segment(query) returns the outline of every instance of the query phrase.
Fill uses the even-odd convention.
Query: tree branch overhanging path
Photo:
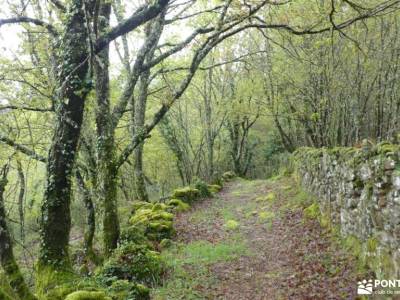
[[[215,143],[217,139],[229,141],[228,160],[239,175],[246,176],[252,167],[258,141],[251,133],[263,117],[271,115],[285,147],[293,150],[296,143],[287,131],[294,130],[297,121],[305,127],[305,135],[314,145],[325,144],[318,128],[328,117],[319,111],[320,107],[312,102],[314,98],[325,98],[319,89],[312,96],[299,94],[305,104],[301,107],[293,104],[292,94],[281,92],[294,83],[289,80],[278,87],[274,85],[271,43],[299,55],[292,39],[298,38],[331,35],[332,42],[336,35],[352,42],[361,49],[351,30],[372,20],[392,15],[400,8],[400,0],[388,0],[365,4],[347,0],[328,0],[315,7],[318,13],[306,20],[301,15],[298,1],[232,0],[213,2],[170,0],[141,1],[142,5],[121,0],[110,2],[97,0],[45,1],[34,3],[22,1],[17,5],[10,5],[0,16],[0,31],[5,33],[10,26],[21,26],[21,53],[0,54],[0,116],[10,124],[0,123],[0,145],[9,151],[22,154],[23,159],[32,159],[46,164],[46,171],[40,221],[40,244],[38,272],[44,274],[50,270],[71,270],[70,235],[74,222],[72,212],[75,195],[80,195],[88,211],[85,253],[87,260],[95,263],[94,241],[98,233],[103,237],[101,251],[105,258],[110,257],[119,246],[121,236],[118,197],[122,192],[128,200],[132,189],[124,180],[132,180],[135,197],[148,202],[143,164],[144,143],[150,138],[163,139],[169,151],[185,160],[186,176],[181,164],[175,165],[183,182],[189,182],[202,172],[201,159],[208,157],[206,177],[211,180],[214,175],[214,147],[224,148],[223,142]],[[244,94],[249,92],[234,75],[239,69],[241,76],[255,70],[264,77],[261,84],[256,76],[242,79],[254,84],[254,93],[262,88],[269,112],[263,112],[262,101]],[[190,114],[199,114],[203,126],[194,144],[191,138]],[[134,179],[129,179],[130,158],[134,152]],[[201,102],[193,104],[192,88],[200,94]],[[249,41],[248,45],[232,42],[235,37]],[[392,90],[381,84],[382,98]],[[102,215],[103,226],[97,226],[95,214]],[[221,103],[228,107],[224,113],[211,107],[220,107]],[[199,73],[206,74],[201,84],[197,84]],[[274,102],[285,103],[284,112],[277,106]],[[377,75],[375,81],[381,83],[383,79]],[[321,77],[330,71],[328,66]],[[186,147],[177,144],[187,141]],[[233,99],[231,105],[225,99]]]

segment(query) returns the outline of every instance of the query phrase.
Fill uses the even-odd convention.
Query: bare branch
[[[6,19],[0,19],[0,28],[2,25],[9,24],[10,24],[31,23],[45,28],[54,36],[58,34],[56,29],[52,25],[45,22],[41,20],[23,16],[19,17],[17,17]]]

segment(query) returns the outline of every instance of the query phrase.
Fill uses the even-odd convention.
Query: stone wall
[[[296,169],[303,186],[317,197],[321,211],[333,225],[337,225],[343,237],[354,237],[359,243],[361,258],[376,274],[377,278],[390,279],[400,279],[400,146],[384,143],[374,145],[364,141],[362,148],[338,148],[328,149],[300,148],[294,154]]]

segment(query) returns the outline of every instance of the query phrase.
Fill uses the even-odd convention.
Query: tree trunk
[[[87,221],[84,237],[84,249],[86,257],[92,261],[96,262],[95,255],[93,249],[93,241],[95,233],[96,225],[95,213],[94,206],[89,189],[87,187],[84,181],[84,179],[79,170],[77,170],[76,175],[78,186],[81,191],[84,204],[87,211],[87,216],[86,223]]]
[[[137,134],[142,134],[144,131],[146,109],[147,103],[148,89],[150,77],[150,69],[146,69],[141,74],[139,80],[139,93],[138,97],[133,104],[134,108],[132,114],[134,127],[133,130],[133,140]],[[137,200],[143,201],[147,201],[149,200],[145,182],[145,177],[143,169],[143,152],[144,142],[142,142],[134,149],[134,180],[136,196]],[[153,21],[147,24],[145,29],[146,35],[146,40],[145,45],[149,45],[143,61],[146,63],[152,60],[154,56],[154,53],[163,29],[163,25],[166,11],[165,10]]]
[[[148,83],[150,75],[150,71],[146,71],[142,73],[139,82],[139,95],[134,104],[135,105],[134,114],[134,135],[142,130],[145,122],[145,115],[147,99]],[[134,182],[136,197],[137,200],[144,201],[149,201],[148,197],[145,181],[143,169],[143,151],[144,143],[140,143],[134,151]]]
[[[73,0],[67,15],[66,26],[61,40],[62,46],[60,57],[60,71],[58,79],[58,89],[56,113],[56,124],[53,138],[47,160],[47,183],[42,207],[41,228],[41,245],[39,261],[39,266],[50,266],[58,268],[62,266],[69,267],[69,255],[68,251],[69,235],[71,224],[70,208],[71,188],[71,175],[74,165],[84,110],[85,99],[89,89],[87,77],[88,66],[87,59],[89,54],[87,50],[87,32],[82,0]]]
[[[103,244],[105,256],[108,256],[117,246],[120,231],[117,207],[117,180],[118,172],[115,166],[115,154],[114,131],[112,124],[112,119],[110,105],[109,76],[109,46],[106,46],[97,56],[94,60],[94,68],[96,80],[96,85],[97,111],[96,115],[97,135],[98,140],[97,147],[98,184],[97,189],[99,200],[103,207]],[[100,34],[105,32],[109,25],[111,7],[111,3],[105,3],[100,6],[98,29]]]
[[[7,182],[7,178],[8,166],[6,165],[0,171],[0,240],[0,262],[9,283],[14,292],[18,295],[20,299],[29,300],[37,300],[37,298],[32,294],[27,286],[14,257],[12,242],[12,239],[9,232],[6,220],[6,214],[3,196]]]

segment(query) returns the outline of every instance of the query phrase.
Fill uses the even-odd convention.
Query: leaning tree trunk
[[[148,82],[150,75],[150,71],[146,71],[142,73],[139,82],[139,97],[135,100],[134,119],[134,134],[135,134],[144,128],[146,105],[147,100]],[[142,201],[148,201],[148,194],[146,188],[144,173],[143,168],[143,153],[144,143],[140,143],[134,151],[134,179],[136,199]]]
[[[71,224],[70,208],[71,188],[71,175],[74,165],[82,121],[85,99],[89,89],[87,77],[88,66],[87,35],[83,5],[83,0],[73,0],[67,15],[65,30],[61,39],[60,70],[58,81],[58,89],[56,113],[56,124],[53,138],[47,160],[47,183],[42,207],[41,228],[41,245],[39,261],[39,266],[46,267],[69,267],[68,243]]]
[[[110,105],[109,74],[109,46],[106,46],[97,56],[94,60],[94,68],[96,80],[96,92],[97,104],[96,121],[98,142],[97,145],[97,160],[98,171],[97,192],[99,200],[103,207],[103,244],[105,256],[108,256],[117,246],[120,231],[117,207],[117,179],[118,171],[115,164],[115,154],[114,131],[112,124],[112,119]],[[110,16],[111,7],[111,3],[105,3],[101,5],[99,16],[100,16],[98,26],[100,34],[108,29]]]
[[[134,126],[133,131],[133,138],[135,138],[137,134],[141,134],[144,132],[146,108],[147,104],[148,89],[150,77],[150,69],[145,69],[141,74],[139,80],[139,93],[138,97],[133,104],[134,108],[132,114]],[[145,182],[145,177],[143,169],[143,153],[144,143],[142,142],[134,149],[134,180],[136,196],[137,200],[143,201],[147,201],[149,200]],[[148,48],[145,56],[144,62],[148,62],[153,59],[154,53],[163,29],[163,25],[166,11],[164,10],[156,19],[148,24],[145,29]]]
[[[4,166],[0,172],[1,177],[0,178],[0,262],[9,283],[14,292],[18,295],[20,299],[29,300],[38,300],[30,291],[24,280],[14,256],[12,243],[12,239],[9,232],[6,220],[6,214],[3,196],[7,182],[7,176],[8,166]],[[0,297],[2,300],[1,295],[0,293]]]

